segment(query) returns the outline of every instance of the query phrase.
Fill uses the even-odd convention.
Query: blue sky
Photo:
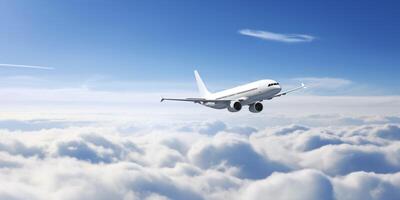
[[[307,200],[336,199],[340,200],[357,199],[363,200],[400,199],[400,40],[400,4],[395,1],[225,1],[186,1],[36,0],[0,0],[0,186],[0,199],[108,199],[246,199],[292,199]],[[174,102],[160,102],[160,97],[194,97],[197,93],[193,75],[196,67],[212,91],[254,80],[268,78],[278,80],[285,90],[304,82],[309,88],[263,102],[265,108],[261,113],[253,114],[246,109],[233,113],[190,103]]]
[[[62,86],[79,82],[95,77],[106,77],[113,80],[139,82],[172,81],[193,82],[192,70],[196,68],[214,85],[221,82],[238,83],[265,78],[272,78],[280,80],[302,77],[326,77],[350,80],[356,84],[385,88],[385,95],[400,94],[398,75],[400,71],[400,15],[399,10],[400,4],[395,1],[349,1],[330,2],[310,1],[304,2],[290,1],[268,2],[256,1],[252,2],[234,1],[164,1],[37,1],[0,1],[0,63],[7,63],[46,66],[57,68],[51,71],[11,69],[0,69],[0,76],[33,76],[55,81]],[[284,34],[306,34],[316,38],[309,42],[290,43],[264,40],[239,34],[241,29],[249,29]],[[369,94],[368,90],[364,90],[364,94]]]

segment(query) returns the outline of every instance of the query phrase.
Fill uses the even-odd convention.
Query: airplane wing
[[[301,86],[287,91],[280,93],[274,96],[275,97],[279,97],[283,95],[285,95],[291,92],[301,89],[306,88],[304,84],[305,83],[301,83]]]
[[[161,98],[161,101],[159,102],[162,102],[166,100],[173,101],[184,101],[198,103],[205,102],[203,103],[208,102],[229,102],[232,100],[210,100],[203,98]]]

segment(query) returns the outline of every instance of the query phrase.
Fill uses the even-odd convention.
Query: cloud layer
[[[395,122],[397,118],[389,116],[381,119],[367,118],[359,118],[358,124],[344,124],[328,126],[315,126],[295,124],[288,124],[260,129],[239,124],[232,125],[221,121],[178,123],[167,125],[143,124],[57,120],[1,120],[0,139],[0,189],[0,199],[245,199],[258,199],[267,197],[274,199],[398,199],[400,195],[400,124]],[[315,116],[309,120],[325,119],[327,116]],[[23,128],[17,129],[15,124],[22,124]],[[339,116],[330,116],[331,121]]]
[[[314,36],[303,34],[288,34],[276,33],[267,31],[255,30],[247,29],[238,30],[240,34],[265,40],[275,41],[280,42],[290,43],[309,42],[313,41],[315,38]]]

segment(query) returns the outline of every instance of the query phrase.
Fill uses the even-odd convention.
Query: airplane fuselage
[[[261,80],[253,82],[247,84],[236,87],[218,92],[213,93],[206,97],[207,99],[220,100],[240,100],[242,105],[247,105],[262,101],[263,100],[271,99],[277,94],[281,91],[281,88],[277,82],[273,80]],[[202,105],[217,109],[224,109],[228,107],[230,103],[222,102],[203,102]]]

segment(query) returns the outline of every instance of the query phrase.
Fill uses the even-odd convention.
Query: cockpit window
[[[269,86],[268,87],[274,86],[275,85],[279,85],[279,83],[271,83],[267,85]]]

